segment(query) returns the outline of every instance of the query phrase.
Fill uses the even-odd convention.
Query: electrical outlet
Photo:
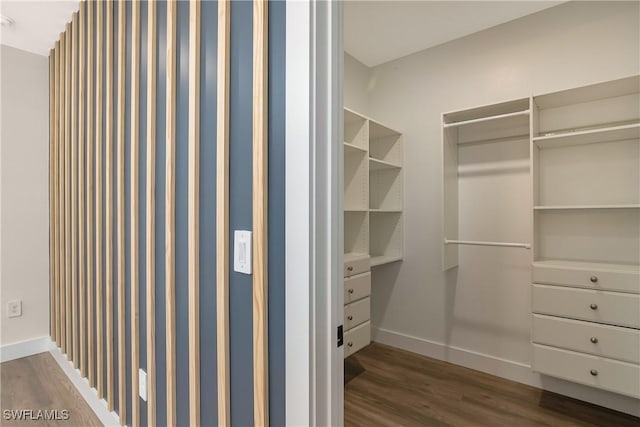
[[[7,317],[17,317],[22,315],[22,313],[21,300],[12,300],[7,303]]]
[[[147,401],[147,376],[145,371],[141,369],[139,369],[139,392],[140,398],[141,398],[145,401]]]

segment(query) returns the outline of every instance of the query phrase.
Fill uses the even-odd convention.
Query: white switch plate
[[[140,398],[141,398],[145,401],[147,401],[147,377],[146,373],[143,369],[139,369],[139,392]]]
[[[16,317],[21,316],[21,300],[12,300],[7,303],[7,317]]]
[[[234,271],[246,274],[252,274],[252,232],[244,230],[234,230]]]

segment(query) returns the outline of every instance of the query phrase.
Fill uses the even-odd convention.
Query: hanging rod
[[[452,240],[445,239],[444,242],[446,244],[471,245],[484,246],[510,247],[518,248],[531,249],[531,245],[528,243],[520,243],[498,242],[476,241]]]

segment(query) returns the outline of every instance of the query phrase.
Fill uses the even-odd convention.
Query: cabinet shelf
[[[534,210],[538,211],[553,210],[577,210],[610,209],[636,209],[640,208],[640,204],[617,204],[613,205],[566,205],[544,206],[534,206]]]
[[[640,265],[636,264],[599,263],[597,262],[577,261],[573,260],[553,259],[542,259],[533,262],[534,267],[559,267],[573,269],[584,270],[605,271],[618,272],[635,273],[640,274]]]
[[[575,145],[580,145],[636,139],[640,138],[640,123],[634,123],[623,125],[613,126],[579,131],[559,133],[534,137],[532,141],[540,148],[561,147]]]
[[[356,153],[363,154],[367,152],[368,151],[364,148],[353,144],[352,143],[344,142],[345,152],[346,153]]]
[[[374,267],[382,265],[400,261],[402,260],[402,256],[400,255],[383,255],[381,256],[376,256],[372,257],[370,263],[371,267]]]
[[[373,171],[391,169],[401,169],[401,166],[388,162],[381,160],[380,160],[373,158],[369,158],[370,164],[370,170]]]

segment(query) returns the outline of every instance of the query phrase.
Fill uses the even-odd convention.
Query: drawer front
[[[350,330],[344,334],[344,357],[346,358],[368,345],[370,342],[370,322],[367,321],[363,324],[356,327]]]
[[[344,303],[345,305],[369,296],[371,289],[371,273],[366,273],[344,279]]]
[[[638,365],[551,347],[539,345],[534,345],[533,369],[540,373],[603,389],[640,399],[640,366]]]
[[[635,328],[640,328],[640,295],[565,287],[559,286],[533,284],[533,312],[539,314],[545,314]]]
[[[344,265],[344,277],[348,277],[360,274],[365,272],[370,271],[370,256],[345,256]]]
[[[535,343],[577,351],[633,363],[640,364],[640,330],[581,321],[541,315],[533,315],[533,339]]]
[[[640,293],[640,274],[633,272],[593,270],[569,267],[555,266],[541,266],[533,263],[533,282],[544,284],[556,284],[595,289],[636,293]]]
[[[344,306],[344,330],[347,331],[358,325],[359,325],[370,319],[370,298],[367,297],[356,302]]]

